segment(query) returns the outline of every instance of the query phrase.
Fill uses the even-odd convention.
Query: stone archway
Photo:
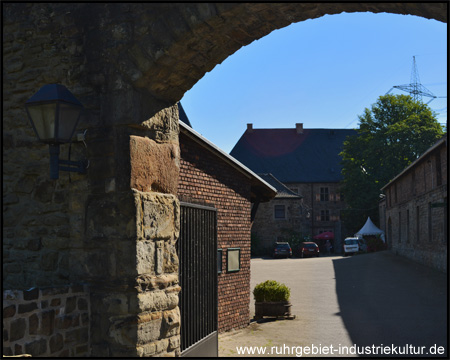
[[[4,201],[4,233],[8,262],[4,270],[4,288],[43,286],[82,282],[91,285],[91,356],[147,356],[155,354],[179,355],[179,316],[177,304],[178,284],[175,245],[179,230],[179,206],[176,194],[179,166],[177,101],[207,72],[243,46],[289,24],[330,14],[365,11],[415,15],[447,22],[447,4],[443,3],[228,3],[174,4],[134,3],[3,3],[4,96]],[[64,83],[88,109],[79,128],[88,129],[85,150],[82,144],[73,144],[72,157],[88,155],[90,166],[87,177],[73,175],[70,183],[65,176],[56,182],[48,181],[47,147],[36,143],[22,104],[45,83]],[[16,246],[18,236],[23,242]]]

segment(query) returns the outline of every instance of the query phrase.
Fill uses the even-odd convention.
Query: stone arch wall
[[[178,201],[175,195],[178,182],[179,157],[178,142],[178,110],[174,104],[207,72],[243,46],[291,23],[331,14],[365,11],[416,15],[447,22],[447,4],[441,3],[209,3],[196,4],[109,3],[3,3],[3,221],[3,289],[11,290],[85,283],[91,286],[91,354],[97,356],[141,356],[164,353],[179,354],[177,292],[177,261],[174,245],[178,235]],[[46,83],[62,83],[70,89],[86,109],[78,129],[87,130],[86,146],[76,141],[71,148],[72,159],[88,156],[90,164],[87,176],[61,173],[59,181],[51,181],[48,175],[49,159],[47,146],[37,143],[25,113],[24,102]],[[61,148],[61,158],[68,158],[69,145]]]

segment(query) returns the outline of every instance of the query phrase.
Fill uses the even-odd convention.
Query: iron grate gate
[[[179,306],[181,314],[181,348],[182,352],[206,339],[212,334],[217,332],[217,212],[215,208],[181,202],[180,235],[177,244],[177,250],[179,258],[179,278],[181,289]]]

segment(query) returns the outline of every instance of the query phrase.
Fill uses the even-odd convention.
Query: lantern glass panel
[[[63,103],[59,103],[59,128],[56,141],[57,140],[60,142],[69,142],[72,137],[77,125],[79,117],[82,107]]]
[[[56,104],[54,103],[52,104],[43,104],[28,106],[28,110],[32,120],[38,136],[41,141],[52,141],[55,136],[55,120]]]

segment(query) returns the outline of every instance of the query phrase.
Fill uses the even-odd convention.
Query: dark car
[[[319,248],[317,244],[313,242],[303,242],[300,247],[300,257],[304,258],[305,257],[309,257],[314,256],[318,257],[320,252],[319,253]]]
[[[273,258],[282,257],[292,257],[292,250],[288,242],[276,242],[274,247],[273,254]]]

